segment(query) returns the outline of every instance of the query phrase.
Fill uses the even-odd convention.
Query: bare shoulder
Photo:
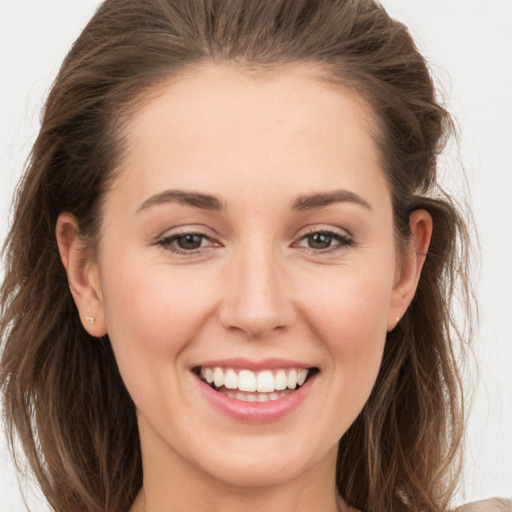
[[[498,498],[491,499],[470,503],[458,508],[457,508],[455,512],[512,512],[512,501],[508,499]]]

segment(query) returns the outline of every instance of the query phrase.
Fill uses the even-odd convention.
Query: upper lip
[[[311,364],[293,360],[281,358],[268,358],[260,360],[255,360],[244,358],[229,358],[227,359],[220,359],[204,361],[193,365],[192,368],[221,367],[239,369],[246,369],[255,371],[290,368],[302,368],[307,369],[315,367],[315,366]]]

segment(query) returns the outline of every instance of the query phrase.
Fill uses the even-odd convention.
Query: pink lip
[[[196,381],[205,397],[217,410],[230,417],[243,422],[250,423],[262,423],[278,421],[290,413],[300,405],[307,397],[316,379],[317,374],[313,374],[306,382],[303,386],[279,399],[273,401],[261,402],[247,402],[231,398],[213,389],[196,375]],[[224,366],[216,362],[214,366]],[[230,365],[233,365],[233,361],[230,361]]]
[[[243,358],[231,358],[229,359],[223,359],[206,361],[193,366],[198,367],[214,367],[233,368],[248,369],[254,371],[258,371],[268,369],[303,368],[307,369],[313,367],[313,365],[287,359],[272,358],[256,361]]]

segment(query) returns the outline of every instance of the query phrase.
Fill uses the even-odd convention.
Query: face
[[[394,243],[391,199],[372,134],[373,119],[362,101],[355,95],[323,84],[302,66],[264,76],[252,76],[230,67],[204,67],[165,85],[132,118],[127,128],[128,150],[117,179],[106,195],[94,282],[101,321],[112,343],[121,374],[137,409],[145,467],[172,468],[235,485],[263,485],[291,480],[323,467],[333,473],[338,441],[364,407],[379,370],[386,335],[403,311],[399,290],[401,277]]]

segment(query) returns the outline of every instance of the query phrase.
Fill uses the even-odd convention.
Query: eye
[[[296,244],[296,246],[314,250],[316,252],[328,252],[343,248],[352,244],[353,240],[337,232],[320,230],[322,231],[312,231],[301,238]]]
[[[210,239],[207,235],[200,233],[194,233],[181,233],[165,237],[158,241],[157,244],[163,247],[167,250],[180,254],[194,254],[209,247],[218,245]]]
[[[187,234],[175,238],[174,240],[176,244],[180,249],[187,250],[195,250],[201,247],[206,239],[205,235],[193,234]]]
[[[315,233],[307,236],[306,239],[309,247],[315,249],[325,249],[330,248],[334,239],[332,235],[324,233]]]

